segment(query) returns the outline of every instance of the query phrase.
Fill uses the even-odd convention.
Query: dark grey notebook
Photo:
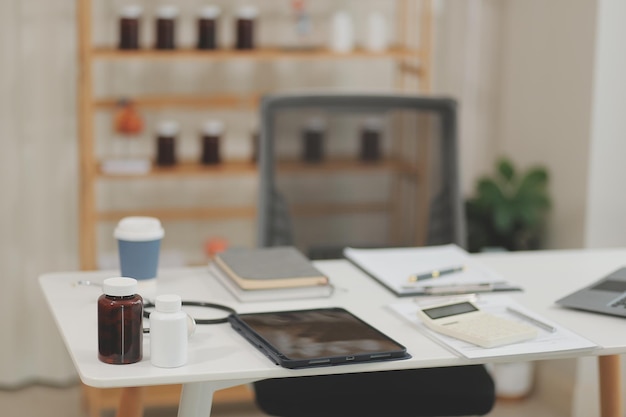
[[[231,248],[215,256],[215,264],[230,278],[242,288],[247,289],[258,289],[320,285],[329,285],[329,279],[314,266],[297,248],[289,246],[282,247],[254,248]]]

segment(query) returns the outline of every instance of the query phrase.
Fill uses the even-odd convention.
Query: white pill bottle
[[[156,297],[155,306],[155,310],[150,315],[150,361],[154,366],[167,368],[178,367],[187,363],[188,353],[188,333],[187,314],[182,311],[182,302],[180,296],[173,294],[164,294]]]

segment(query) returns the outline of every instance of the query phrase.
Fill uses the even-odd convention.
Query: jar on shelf
[[[97,307],[98,335],[98,357],[100,361],[110,364],[128,364],[140,361],[143,355],[143,299],[137,292],[137,282],[134,278],[114,277],[103,280],[103,294],[98,298]]]
[[[155,49],[176,49],[176,20],[178,16],[178,7],[169,5],[157,7],[156,16],[156,42]]]
[[[380,118],[376,117],[373,117],[366,119],[361,129],[360,142],[360,159],[363,161],[378,161],[381,157],[381,151],[380,151],[382,132],[382,122]]]
[[[367,31],[365,41],[365,48],[370,51],[375,52],[382,52],[388,48],[388,43],[387,24],[384,16],[381,12],[373,11],[369,13],[367,20]]]
[[[334,52],[343,53],[351,52],[354,48],[354,28],[352,16],[346,11],[341,10],[334,13],[332,17],[331,32],[332,32],[330,45],[330,49],[334,51]]]
[[[142,13],[142,8],[138,5],[124,5],[119,12],[119,41],[118,45],[119,49],[127,50],[138,49],[139,47],[140,21]]]
[[[210,165],[221,163],[220,150],[220,140],[224,130],[223,123],[218,120],[208,120],[202,127],[202,151],[200,160],[201,164]]]
[[[209,5],[201,8],[198,14],[197,25],[197,49],[208,50],[212,50],[217,48],[217,24],[221,11],[219,7],[214,5]]]
[[[157,126],[156,133],[157,137],[156,164],[159,166],[171,166],[177,164],[176,147],[176,139],[179,132],[179,126],[176,121],[166,120],[160,122]]]
[[[236,49],[241,49],[243,50],[255,48],[255,22],[258,15],[258,11],[256,7],[252,6],[242,6],[237,10],[236,33]]]
[[[315,117],[308,121],[304,128],[302,133],[303,145],[303,152],[302,159],[307,162],[319,162],[323,160],[324,154],[324,139],[326,131],[326,125],[323,119]]]

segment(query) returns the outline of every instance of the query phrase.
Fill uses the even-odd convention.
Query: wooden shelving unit
[[[393,88],[406,90],[413,80],[419,80],[419,92],[429,92],[431,82],[432,0],[396,0],[396,25],[398,44],[383,52],[371,52],[358,49],[349,53],[336,53],[323,48],[301,51],[273,48],[261,48],[249,51],[223,49],[212,51],[185,49],[166,51],[146,49],[131,51],[121,51],[111,47],[93,44],[93,0],[77,0],[78,54],[79,66],[77,119],[78,123],[80,188],[79,197],[79,245],[81,270],[91,270],[97,268],[97,223],[102,222],[114,222],[127,215],[151,215],[164,220],[252,219],[256,214],[256,207],[203,207],[188,209],[153,209],[137,212],[130,210],[100,210],[96,195],[97,184],[101,181],[127,181],[137,179],[189,178],[193,177],[222,178],[237,176],[256,176],[256,164],[250,161],[224,161],[221,165],[209,167],[190,162],[183,162],[172,168],[154,167],[145,175],[114,175],[104,172],[95,152],[95,115],[100,112],[112,112],[118,99],[114,97],[96,97],[94,86],[94,63],[105,61],[155,61],[230,62],[236,60],[262,62],[286,60],[343,62],[354,61],[390,60],[396,63],[396,75]],[[146,95],[133,97],[133,102],[142,110],[148,111],[172,108],[187,109],[255,109],[263,91],[251,91],[244,94],[221,93],[194,95]],[[311,166],[294,163],[280,166],[295,173],[314,171],[321,174],[347,170],[392,170],[415,175],[415,168],[392,160],[371,164],[342,160]],[[388,203],[353,206],[317,206],[297,207],[296,211],[302,215],[312,215],[325,212],[374,211],[391,210]],[[92,388],[87,398],[94,402],[94,392]],[[415,45],[415,37],[419,37],[419,46]],[[150,395],[145,396],[149,407]]]

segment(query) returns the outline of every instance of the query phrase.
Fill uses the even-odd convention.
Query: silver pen
[[[507,311],[520,318],[534,325],[547,331],[552,333],[556,332],[556,328],[541,321],[527,315],[517,310],[507,306]]]

